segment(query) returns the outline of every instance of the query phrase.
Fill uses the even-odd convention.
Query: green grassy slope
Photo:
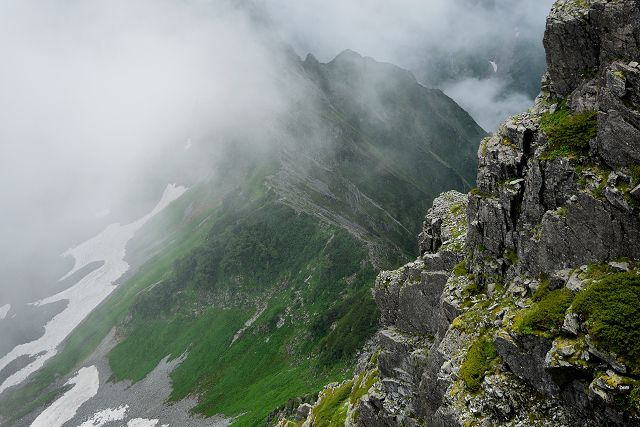
[[[378,315],[368,291],[374,277],[365,244],[344,231],[274,202],[275,194],[268,192],[246,200],[240,195],[230,196],[221,207],[215,210],[215,219],[204,243],[188,255],[177,260],[171,272],[161,284],[137,296],[131,309],[133,319],[122,327],[127,337],[111,352],[110,361],[116,379],[142,380],[167,353],[175,357],[188,350],[188,356],[172,375],[174,387],[172,398],[180,399],[195,391],[201,398],[196,411],[209,415],[223,413],[229,416],[243,415],[237,420],[239,425],[254,425],[265,417],[274,407],[290,398],[316,390],[327,381],[340,377],[353,356],[376,327]],[[264,309],[264,313],[232,344],[233,336],[256,311]]]

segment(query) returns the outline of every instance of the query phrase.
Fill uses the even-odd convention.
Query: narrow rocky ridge
[[[353,379],[324,388],[316,402],[279,413],[278,425],[437,426],[640,426],[640,372],[637,328],[640,316],[640,160],[640,0],[558,0],[549,14],[544,42],[549,66],[539,96],[530,111],[506,120],[497,132],[480,143],[477,188],[467,195],[449,191],[435,200],[419,237],[420,257],[396,271],[380,273],[373,292],[382,316],[382,329],[360,360]]]

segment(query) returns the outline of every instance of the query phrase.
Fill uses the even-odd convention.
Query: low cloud
[[[495,130],[502,121],[515,112],[525,111],[532,105],[532,99],[527,95],[522,93],[505,91],[505,83],[495,79],[486,79],[469,78],[460,81],[445,83],[442,88],[445,93],[457,102],[474,117],[480,126],[488,130]]]
[[[497,122],[506,116],[528,106],[537,90],[544,63],[542,39],[546,17],[554,0],[346,0],[308,0],[303,2],[286,0],[261,0],[255,2],[263,8],[282,38],[301,55],[311,52],[323,61],[329,60],[340,51],[348,48],[381,61],[387,61],[411,70],[424,85],[443,88],[468,110],[486,130],[494,130]],[[489,61],[498,61],[499,72],[493,76],[494,71]],[[521,75],[515,85],[509,73]],[[480,88],[471,89],[474,77]],[[490,95],[483,100],[478,94]],[[483,108],[478,108],[478,104],[484,102]],[[523,93],[529,94],[525,102]]]

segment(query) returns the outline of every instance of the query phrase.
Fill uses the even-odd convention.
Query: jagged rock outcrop
[[[593,147],[607,164],[613,167],[631,165],[640,161],[640,114],[637,110],[639,89],[638,83],[640,52],[640,9],[636,0],[619,1],[601,0],[563,0],[556,3],[547,24],[545,39],[551,95],[559,97],[569,97],[571,108],[579,109],[581,101],[593,107],[595,96],[599,115],[598,137],[594,142]]]
[[[373,426],[640,426],[640,238],[640,2],[636,0],[558,0],[550,13],[544,38],[549,68],[536,103],[530,111],[507,120],[495,134],[480,143],[477,187],[467,197],[449,192],[434,201],[419,238],[420,258],[396,271],[380,273],[374,293],[382,315],[383,329],[378,333],[376,360],[378,380],[365,394],[345,402],[349,415],[344,425]],[[310,414],[306,425],[319,425]]]

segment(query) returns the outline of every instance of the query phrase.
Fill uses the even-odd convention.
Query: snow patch
[[[107,298],[117,286],[116,281],[120,279],[129,268],[129,264],[125,260],[126,245],[143,226],[153,217],[182,195],[187,189],[182,186],[170,184],[165,189],[161,199],[150,213],[136,221],[126,225],[112,224],[95,237],[65,252],[63,256],[72,256],[75,261],[74,268],[59,280],[64,280],[90,263],[104,261],[103,265],[86,276],[72,287],[50,297],[37,301],[31,305],[40,306],[63,300],[69,301],[66,309],[57,315],[45,325],[45,333],[37,340],[17,346],[9,353],[0,359],[0,370],[20,356],[37,356],[32,362],[7,378],[0,386],[0,393],[10,387],[18,384],[43,366],[45,362],[56,354],[58,345],[103,301]]]
[[[155,427],[159,421],[158,419],[152,419],[154,420],[139,418],[128,420],[127,427]],[[162,427],[168,427],[168,425],[162,425]]]
[[[90,399],[97,394],[99,386],[99,374],[96,366],[91,366],[80,369],[77,373],[76,376],[67,381],[66,385],[75,385],[41,413],[34,421],[30,427],[59,427],[74,417],[77,411],[83,403]]]
[[[0,320],[2,320],[6,317],[9,312],[11,308],[11,304],[7,304],[1,307],[0,308]]]
[[[489,61],[489,62],[491,65],[495,74],[496,73],[498,72],[498,65],[497,63],[493,61]]]
[[[82,423],[79,427],[101,427],[108,423],[116,421],[120,421],[124,419],[128,409],[128,405],[123,405],[116,408],[108,408],[104,410],[100,411],[96,413],[90,418],[86,421]]]

